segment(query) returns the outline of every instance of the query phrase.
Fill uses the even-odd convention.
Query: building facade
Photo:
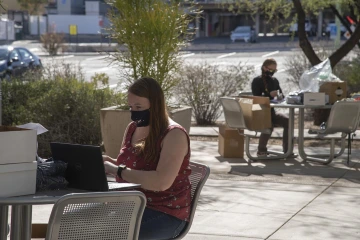
[[[105,16],[107,12],[109,7],[105,2],[104,0],[52,0],[52,2],[48,4],[47,8],[46,6],[48,16],[49,15],[53,14],[64,15],[98,15]]]
[[[274,35],[289,34],[289,28],[293,19],[283,19],[280,14],[270,22],[266,19],[265,14],[259,12],[255,14],[245,12],[240,14],[236,14],[228,10],[228,8],[221,3],[224,1],[218,0],[196,0],[196,2],[202,11],[200,18],[195,22],[198,30],[196,36],[199,37],[214,37],[229,36],[231,32],[238,26],[251,26],[257,35]],[[317,16],[307,16],[307,20],[310,21],[314,29],[318,36],[321,36],[327,23],[334,20],[335,16],[330,9],[326,9]]]

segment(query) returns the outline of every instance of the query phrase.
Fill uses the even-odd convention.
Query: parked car
[[[316,36],[316,26],[312,24],[309,20],[305,20],[305,30],[308,36]],[[296,37],[298,34],[298,23],[295,23],[291,25],[289,29],[289,34],[292,35],[294,34]]]
[[[28,70],[33,69],[31,70],[41,69],[42,67],[41,59],[37,56],[27,49],[22,47],[4,46],[0,46],[0,79],[5,79],[10,80],[12,76],[19,76],[23,74]]]
[[[243,40],[246,42],[256,42],[256,40],[255,31],[250,28],[252,27],[248,26],[237,26],[234,31],[231,32],[230,37],[231,41],[234,42],[237,40]]]
[[[330,37],[331,31],[331,29],[335,27],[336,29],[336,25],[335,21],[331,21],[327,24],[325,32],[328,37]],[[345,28],[346,27],[341,24],[340,26],[341,36],[345,35],[343,34],[348,30]]]

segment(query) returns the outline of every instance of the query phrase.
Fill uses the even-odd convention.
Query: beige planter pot
[[[125,110],[117,109],[117,106],[111,106],[113,107],[105,108],[101,109],[100,114],[100,119],[102,139],[104,144],[106,154],[115,159],[118,156],[123,138],[126,128],[131,121],[131,114],[129,110]],[[169,113],[170,117],[176,122],[185,128],[189,134],[191,123],[192,107],[182,106],[178,108],[173,108]]]
[[[100,119],[102,139],[104,144],[106,154],[113,158],[117,158],[119,153],[124,134],[126,128],[131,121],[131,114],[129,110],[125,110],[117,109],[117,106],[113,106],[108,108],[104,108],[100,110]]]
[[[179,124],[184,127],[187,132],[188,133],[189,133],[191,124],[192,108],[187,106],[181,106],[178,108],[172,108],[171,111],[169,111],[170,118],[172,119]]]

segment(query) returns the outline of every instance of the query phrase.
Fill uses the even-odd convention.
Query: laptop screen
[[[56,143],[52,142],[50,144],[53,160],[60,160],[66,162],[68,165],[65,178],[69,183],[69,188],[74,188],[93,191],[108,191],[108,185],[105,172],[102,156],[101,148],[97,146],[75,144],[63,143]]]

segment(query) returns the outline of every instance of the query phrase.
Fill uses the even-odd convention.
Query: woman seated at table
[[[191,185],[188,177],[192,171],[189,166],[190,152],[190,142],[188,134],[184,128],[169,118],[167,113],[163,91],[157,81],[151,78],[141,78],[133,83],[128,89],[128,103],[131,110],[131,122],[126,129],[120,152],[116,160],[104,154],[103,158],[106,172],[116,176],[118,181],[124,181],[141,184],[141,191],[146,195],[147,205],[142,218],[139,239],[170,239],[176,237],[184,228],[189,218],[191,201]]]

